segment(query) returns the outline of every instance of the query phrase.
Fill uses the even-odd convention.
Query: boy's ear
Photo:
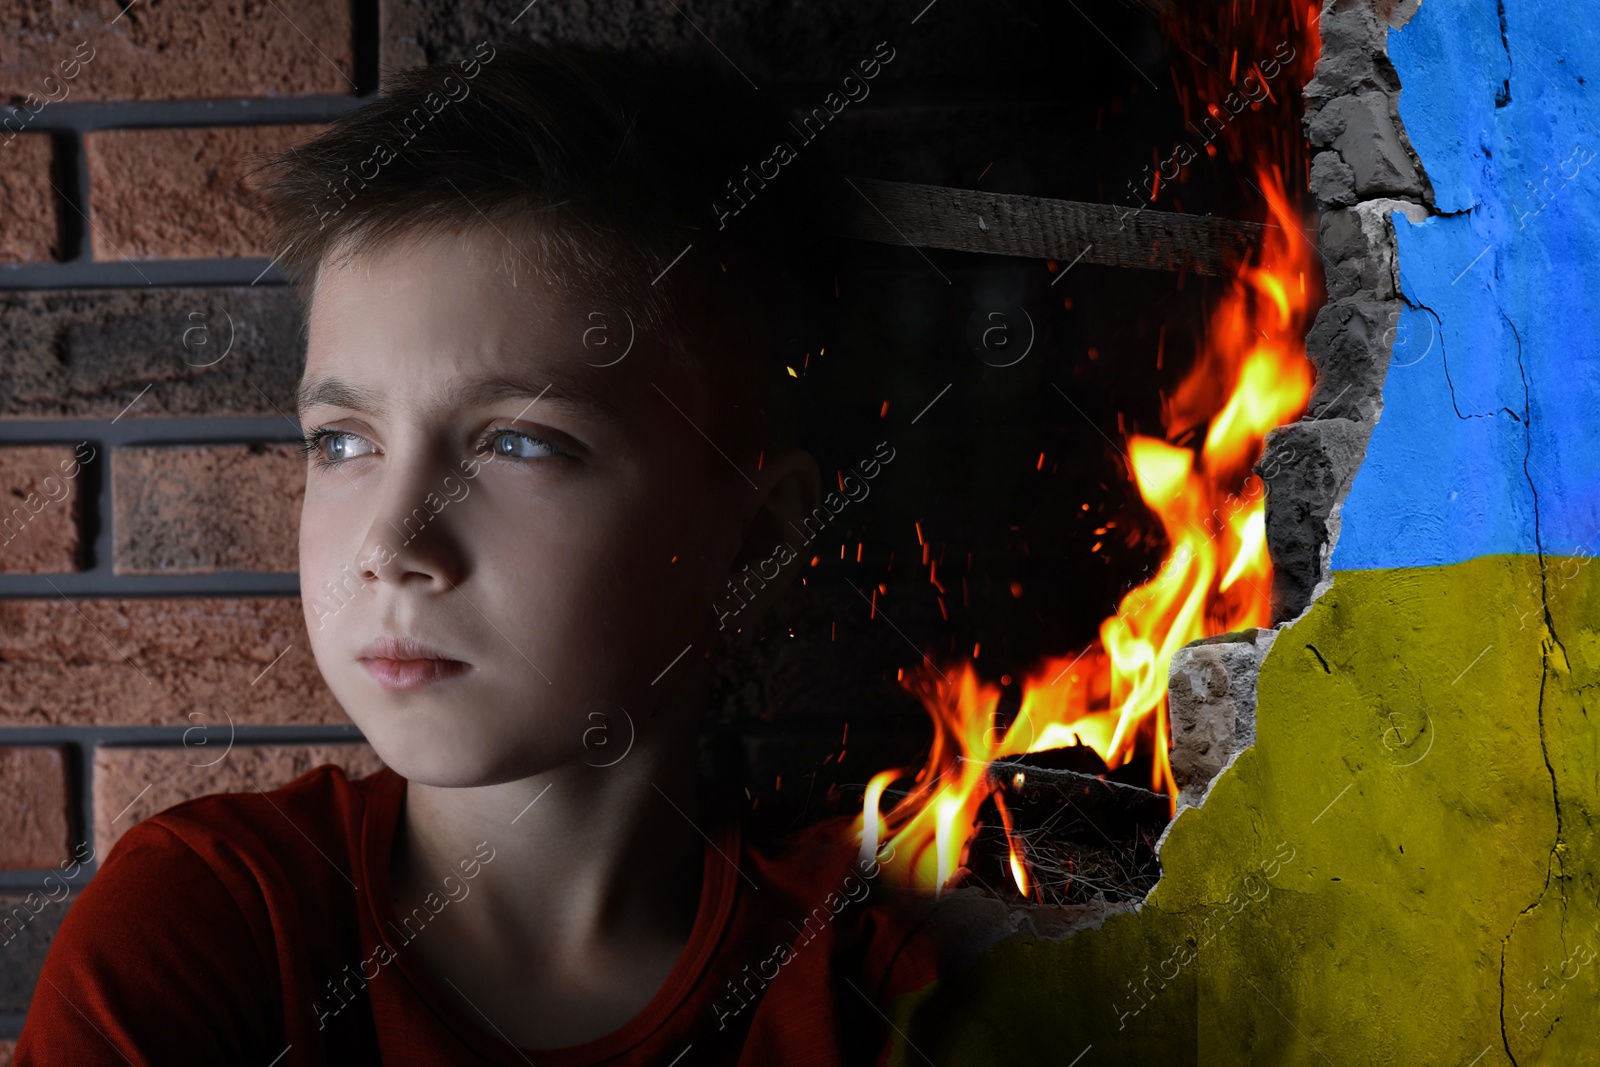
[[[783,590],[787,589],[814,553],[809,551],[803,520],[821,505],[821,472],[813,455],[800,448],[787,448],[767,458],[756,479],[757,489],[747,495],[739,546],[730,565],[728,578],[742,590],[747,588],[756,594],[752,602],[737,614],[736,625],[742,629],[759,617]]]

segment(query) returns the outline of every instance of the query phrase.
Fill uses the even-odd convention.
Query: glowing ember
[[[1271,567],[1264,540],[1264,488],[1250,470],[1268,431],[1300,416],[1311,394],[1312,374],[1302,343],[1313,308],[1306,277],[1316,278],[1315,251],[1301,231],[1301,219],[1274,153],[1300,175],[1303,149],[1288,92],[1271,98],[1283,120],[1294,120],[1295,135],[1244,139],[1234,127],[1218,139],[1232,159],[1251,149],[1255,184],[1265,197],[1269,216],[1261,243],[1211,314],[1207,337],[1194,367],[1167,403],[1162,419],[1168,440],[1129,435],[1124,450],[1137,491],[1165,529],[1169,551],[1155,578],[1124,596],[1115,615],[1101,622],[1099,641],[1074,655],[1048,658],[1022,680],[1020,709],[1007,725],[996,719],[1002,689],[979,678],[970,661],[943,671],[929,664],[907,674],[904,685],[921,699],[934,722],[934,740],[923,767],[885,770],[871,778],[855,828],[865,857],[893,841],[892,872],[909,884],[938,891],[963,862],[984,800],[992,799],[1010,843],[1009,868],[1019,893],[1030,895],[1030,876],[1001,793],[993,790],[987,768],[995,760],[1074,745],[1087,745],[1113,770],[1145,751],[1152,756],[1152,788],[1176,798],[1168,757],[1167,676],[1172,652],[1199,638],[1270,623]],[[1314,8],[1292,10],[1282,21],[1302,49],[1287,77],[1303,84],[1316,58]],[[1241,14],[1234,7],[1222,20],[1235,48],[1271,49],[1260,14]],[[1208,427],[1199,451],[1172,443],[1200,425]],[[909,790],[887,809],[883,801],[891,787],[910,777]],[[1220,96],[1228,88],[1199,74],[1200,92]]]

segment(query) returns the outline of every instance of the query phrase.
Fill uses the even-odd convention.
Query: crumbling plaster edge
[[[1329,272],[1329,298],[1307,336],[1307,353],[1318,366],[1318,382],[1306,415],[1283,431],[1322,422],[1353,386],[1364,393],[1350,409],[1361,418],[1331,417],[1355,430],[1354,447],[1342,453],[1330,451],[1321,456],[1336,469],[1335,490],[1326,497],[1326,511],[1316,517],[1322,528],[1316,545],[1315,580],[1303,605],[1271,626],[1262,654],[1229,681],[1229,690],[1247,698],[1251,710],[1250,741],[1235,748],[1215,775],[1195,790],[1181,790],[1177,811],[1157,842],[1157,855],[1186,809],[1201,807],[1214,786],[1253,745],[1260,670],[1277,636],[1300,621],[1333,586],[1332,557],[1342,529],[1342,510],[1383,410],[1382,390],[1393,353],[1396,323],[1405,303],[1401,295],[1394,212],[1418,225],[1435,213],[1432,186],[1398,115],[1399,80],[1387,57],[1387,31],[1402,29],[1420,8],[1422,0],[1400,0],[1380,19],[1385,0],[1323,0],[1322,49],[1315,73],[1303,92],[1307,103],[1304,126],[1315,151],[1310,187],[1318,202],[1319,238],[1328,234],[1330,216],[1341,211],[1353,216],[1360,239],[1359,253],[1335,263],[1319,239],[1319,251]],[[1358,174],[1339,145],[1350,129],[1318,121],[1339,100],[1376,91],[1384,92],[1392,132],[1412,167],[1410,174]],[[1368,349],[1371,359],[1338,366],[1338,357],[1352,354],[1348,342],[1337,346],[1320,326],[1345,308],[1368,302],[1382,306],[1387,327]],[[1289,435],[1276,431],[1266,440],[1256,473],[1288,464]],[[1288,552],[1272,536],[1273,493],[1268,483],[1268,550],[1276,570]],[[1169,666],[1169,685],[1194,651],[1213,639],[1201,639],[1178,650]],[[1338,396],[1326,399],[1327,385],[1347,379]],[[1354,53],[1341,53],[1337,45],[1355,43]],[[1351,278],[1359,283],[1351,290],[1343,287]],[[1374,130],[1374,141],[1390,131]],[[1306,502],[1296,497],[1289,506]]]

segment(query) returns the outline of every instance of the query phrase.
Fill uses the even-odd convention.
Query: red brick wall
[[[296,541],[303,472],[289,400],[297,367],[299,314],[271,263],[268,235],[242,171],[250,156],[304,141],[374,88],[376,12],[371,5],[278,0],[274,4],[54,3],[20,0],[0,26],[0,199],[0,915],[8,915],[77,852],[103,858],[131,825],[173,804],[205,793],[273,788],[324,762],[364,775],[381,765],[324,686],[310,654],[296,595]],[[74,895],[0,939],[0,1067],[6,1066],[44,954]]]

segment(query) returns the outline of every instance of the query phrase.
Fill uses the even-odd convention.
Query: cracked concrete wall
[[[1170,756],[1174,780],[1179,788],[1178,807],[1202,805],[1212,782],[1229,768],[1236,757],[1255,743],[1257,680],[1262,662],[1278,633],[1273,629],[1252,629],[1201,639],[1175,652],[1169,668],[1169,718],[1172,742]]]
[[[1267,485],[1267,539],[1274,563],[1274,623],[1299,617],[1329,582],[1331,551],[1340,529],[1340,507],[1363,457],[1381,409],[1384,380],[1394,353],[1406,356],[1408,338],[1399,329],[1404,306],[1399,295],[1391,212],[1398,209],[1422,219],[1431,208],[1434,193],[1398,114],[1399,78],[1387,55],[1385,32],[1404,25],[1416,9],[1416,3],[1328,1],[1320,19],[1322,48],[1313,79],[1305,88],[1305,131],[1313,152],[1309,183],[1319,209],[1319,243],[1328,297],[1307,337],[1307,352],[1317,369],[1316,386],[1304,417],[1269,434],[1257,472]]]
[[[1061,940],[1010,938],[968,968],[899,1006],[897,1022],[910,1040],[893,1062],[1539,1064],[1600,1064],[1592,1020],[1600,995],[1600,568],[1591,567],[1600,526],[1600,282],[1600,30],[1574,2],[1328,0],[1321,13],[1325,55],[1307,95],[1330,300],[1307,341],[1320,376],[1308,417],[1274,434],[1264,464],[1282,618],[1255,680],[1255,743],[1243,748],[1239,714],[1254,649],[1189,648],[1174,667],[1175,690],[1231,712],[1232,726],[1210,738],[1227,759],[1179,813],[1160,846],[1164,876],[1143,907]]]

